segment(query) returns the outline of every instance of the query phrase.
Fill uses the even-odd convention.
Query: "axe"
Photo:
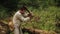
[[[32,13],[26,8],[27,12],[30,14]]]

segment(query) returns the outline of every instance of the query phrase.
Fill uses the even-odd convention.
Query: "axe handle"
[[[31,13],[26,7],[27,12],[31,14]]]
[[[33,18],[34,17],[32,13],[26,8],[27,11],[30,15],[31,13]]]
[[[27,8],[27,12],[31,14],[29,10]]]

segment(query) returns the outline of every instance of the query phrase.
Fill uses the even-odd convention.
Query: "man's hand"
[[[29,12],[28,17],[33,18],[33,16],[31,12],[30,14]]]

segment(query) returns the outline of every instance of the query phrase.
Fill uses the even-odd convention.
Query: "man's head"
[[[20,13],[23,14],[25,14],[23,13],[27,10],[26,6],[24,6],[19,10],[21,10]]]
[[[24,6],[20,9],[22,10],[26,10],[27,9],[26,6]]]

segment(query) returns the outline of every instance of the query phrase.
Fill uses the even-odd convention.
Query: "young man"
[[[32,18],[32,14],[31,13],[27,14],[29,13],[26,13],[27,8],[26,7],[22,7],[21,9],[17,11],[13,17],[13,22],[15,30],[14,28],[14,34],[23,34],[22,31],[21,26],[22,22],[30,20]]]

